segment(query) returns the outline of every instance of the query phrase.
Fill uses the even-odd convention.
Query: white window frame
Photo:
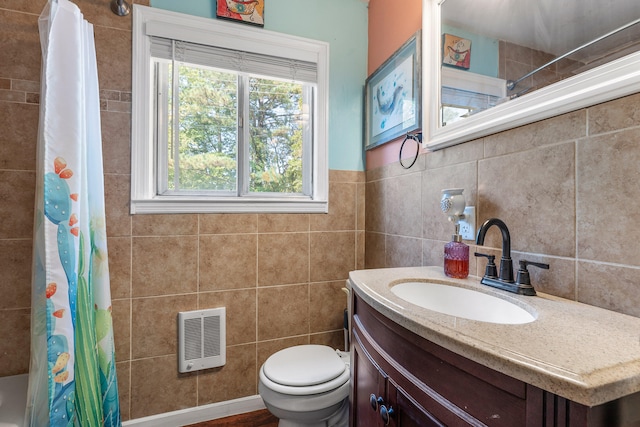
[[[442,66],[441,74],[441,86],[445,87],[449,87],[461,90],[494,96],[499,98],[503,98],[507,95],[506,88],[506,80],[473,73]]]
[[[135,214],[164,213],[248,213],[253,212],[276,213],[328,213],[328,141],[329,47],[328,43],[274,32],[246,25],[203,18],[134,4],[133,21],[132,72],[132,136],[130,213]],[[240,197],[217,197],[209,195],[159,195],[157,185],[157,152],[155,138],[153,76],[150,35],[196,43],[317,63],[317,74],[312,154],[311,197],[274,197],[272,193],[264,196]]]
[[[441,70],[441,82],[440,111],[438,119],[441,123],[440,126],[445,126],[443,122],[444,107],[448,105],[455,106],[472,110],[477,109],[477,105],[485,104],[484,108],[481,108],[474,113],[480,112],[487,109],[488,97],[493,97],[499,100],[503,99],[507,96],[506,85],[506,80],[455,69],[443,66]],[[462,97],[464,102],[451,101],[451,98],[445,96],[445,90],[448,89],[455,91],[459,90],[466,92]],[[450,125],[458,120],[456,120],[446,123]],[[475,104],[476,108],[472,105]]]

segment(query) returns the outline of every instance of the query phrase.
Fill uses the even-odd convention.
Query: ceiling
[[[633,21],[640,19],[640,0],[479,0],[446,0],[442,7],[442,17],[443,23],[478,34],[528,47],[559,56]],[[637,44],[640,39],[640,24],[636,24],[628,29],[618,33],[571,58],[587,63],[608,54],[613,50],[629,49],[629,45]]]

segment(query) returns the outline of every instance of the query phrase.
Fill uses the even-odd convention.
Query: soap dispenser
[[[456,224],[456,232],[452,236],[452,241],[446,244],[444,248],[444,272],[446,276],[454,278],[462,279],[467,277],[469,273],[469,246],[462,242],[462,238],[459,232],[459,224]]]

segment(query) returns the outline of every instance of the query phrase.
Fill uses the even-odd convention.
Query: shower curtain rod
[[[637,20],[631,22],[616,29],[599,37],[576,48],[554,59],[534,70],[524,75],[516,80],[508,80],[506,86],[508,90],[514,90],[518,83],[542,70],[558,61],[567,57],[580,50],[598,42],[612,35],[630,27],[639,23],[640,23],[640,19],[635,19]]]
[[[124,0],[112,0],[111,3],[111,11],[117,15],[120,16],[125,16],[129,14],[131,9],[129,4]]]

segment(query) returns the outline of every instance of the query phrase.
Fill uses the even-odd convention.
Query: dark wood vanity
[[[351,315],[352,362],[350,427],[400,426],[430,426],[573,427],[593,427],[640,426],[640,392],[601,405],[590,407],[569,400],[484,366],[446,349],[408,330],[381,314],[364,301],[356,292],[352,292]]]

